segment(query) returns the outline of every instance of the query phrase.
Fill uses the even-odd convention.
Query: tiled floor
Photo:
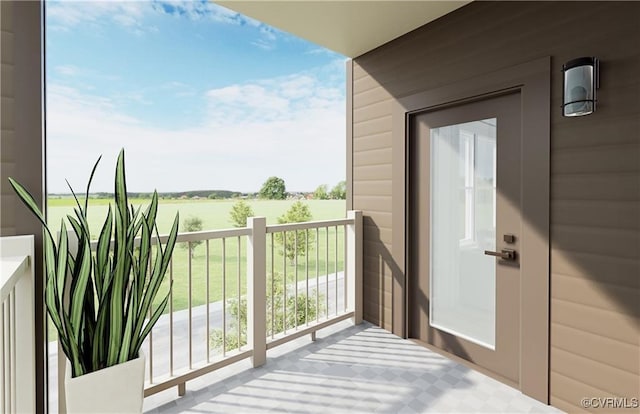
[[[249,361],[244,361],[188,383],[186,396],[178,397],[175,388],[145,399],[145,410],[149,413],[239,413],[266,412],[319,413],[359,412],[376,413],[452,412],[550,413],[558,410],[540,403],[501,383],[406,340],[366,323],[356,327],[344,322],[318,333],[317,342],[311,342],[308,336],[269,351],[267,364],[257,369],[250,368]]]

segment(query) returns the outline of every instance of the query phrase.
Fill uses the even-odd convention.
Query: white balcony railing
[[[180,233],[166,277],[173,282],[166,314],[161,317],[144,344],[148,367],[145,397],[176,386],[180,395],[184,395],[187,381],[249,357],[255,367],[265,363],[267,350],[307,334],[313,339],[317,330],[349,318],[359,324],[362,320],[362,212],[350,210],[345,219],[330,220],[267,226],[264,217],[249,218],[247,228]],[[62,412],[64,387],[60,382],[58,388]],[[64,363],[58,363],[58,378],[63,378]],[[204,255],[194,253],[199,244],[198,252],[204,251]],[[160,236],[161,243],[166,241],[166,236]]]
[[[34,249],[34,236],[13,236],[0,238],[1,269],[0,278],[0,297],[1,301],[0,316],[0,348],[2,349],[0,363],[0,413],[30,413],[35,412],[35,347],[34,294],[34,271],[33,267]]]

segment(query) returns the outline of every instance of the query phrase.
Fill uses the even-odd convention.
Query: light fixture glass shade
[[[567,117],[580,116],[591,114],[595,111],[596,101],[597,75],[597,59],[590,57],[585,57],[572,60],[563,66],[564,77],[563,88],[563,115]]]

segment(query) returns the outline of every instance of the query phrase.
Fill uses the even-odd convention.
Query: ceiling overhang
[[[262,0],[213,0],[215,3],[339,53],[352,58],[359,56],[438,18],[470,2],[470,0],[460,1],[369,1],[352,0],[334,1],[326,0],[322,1],[312,0],[284,1]]]

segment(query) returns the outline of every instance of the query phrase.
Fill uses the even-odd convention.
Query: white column
[[[354,221],[352,224],[347,225],[346,276],[348,278],[347,285],[347,309],[354,312],[352,320],[354,324],[360,324],[363,319],[363,247],[362,238],[363,220],[362,211],[357,211],[351,210],[347,212],[347,218]]]
[[[248,238],[247,251],[247,302],[248,306],[247,313],[247,325],[248,342],[252,347],[253,352],[252,361],[254,368],[263,365],[266,361],[266,221],[265,217],[252,217],[247,219],[247,226],[253,230]]]
[[[36,401],[35,376],[35,324],[34,301],[35,294],[34,287],[34,236],[12,236],[0,238],[0,250],[2,254],[2,260],[10,257],[14,259],[27,257],[27,266],[20,271],[19,279],[15,284],[15,290],[12,299],[15,303],[15,314],[12,308],[12,332],[5,331],[5,335],[15,334],[15,338],[10,338],[14,355],[10,356],[15,364],[12,369],[11,381],[15,381],[10,387],[15,391],[15,401],[12,401],[13,409],[17,412],[35,412]],[[2,283],[13,275],[1,274]]]

